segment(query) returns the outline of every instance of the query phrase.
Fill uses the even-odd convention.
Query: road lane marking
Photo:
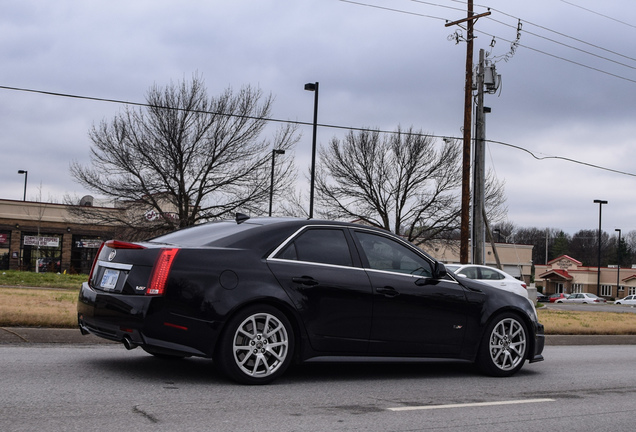
[[[508,405],[522,404],[537,403],[554,402],[556,399],[546,398],[540,399],[513,400],[505,401],[497,401],[489,402],[469,403],[438,405],[416,406],[387,408],[391,411],[403,411],[422,410],[445,409],[457,408],[478,407]]]

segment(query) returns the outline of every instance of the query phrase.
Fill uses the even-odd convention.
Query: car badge
[[[108,257],[108,261],[111,261],[115,258],[116,254],[116,250],[113,250],[109,253]]]

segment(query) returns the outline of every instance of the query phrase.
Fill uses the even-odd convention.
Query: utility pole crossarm
[[[464,18],[460,20],[455,21],[448,23],[445,24],[445,27],[448,27],[472,20],[476,21],[479,18],[491,15],[491,11],[487,12],[469,17]]]

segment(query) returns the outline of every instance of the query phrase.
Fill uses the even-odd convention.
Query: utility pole
[[[462,179],[461,231],[460,234],[460,263],[465,264],[469,262],[468,252],[469,248],[470,216],[469,217],[470,205],[470,170],[471,148],[472,112],[473,58],[473,39],[474,35],[473,6],[473,0],[468,0],[468,5],[467,18],[469,18],[467,25],[467,44],[464,107],[463,142]]]
[[[479,52],[479,61],[477,75],[477,92],[475,114],[475,141],[473,175],[473,192],[474,196],[473,203],[473,264],[485,265],[485,152],[484,148],[485,132],[484,89],[484,70],[485,54],[483,48]]]
[[[473,67],[473,54],[474,22],[479,18],[484,16],[491,15],[490,11],[478,15],[474,15],[473,8],[473,0],[467,0],[467,18],[444,24],[448,27],[462,23],[467,21],[467,34],[466,38],[467,46],[465,83],[464,106],[463,141],[462,176],[461,221],[460,242],[460,262],[464,264],[468,263],[469,247],[470,221],[470,173],[471,151],[472,107]]]

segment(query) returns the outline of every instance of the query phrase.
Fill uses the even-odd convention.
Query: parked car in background
[[[479,281],[487,284],[496,288],[512,292],[522,296],[528,298],[527,285],[521,281],[506,273],[498,269],[487,266],[471,264],[462,265],[456,264],[446,264],[447,270],[451,271],[460,276]]]
[[[45,272],[60,272],[61,266],[61,261],[59,258],[45,257],[37,260],[38,268],[38,272],[44,273]]]
[[[596,296],[595,294],[587,293],[575,293],[570,295],[566,298],[560,298],[556,300],[556,303],[575,303],[590,304],[594,304],[605,303],[606,301],[604,298]]]
[[[546,303],[547,303],[550,301],[550,297],[542,293],[537,292],[537,302]]]
[[[628,296],[627,296],[622,299],[617,299],[614,304],[636,305],[636,295],[630,295]]]
[[[564,293],[556,293],[549,296],[549,302],[553,303],[557,301],[557,300],[564,299],[568,297],[568,295]]]
[[[239,383],[266,384],[280,376],[293,363],[317,357],[402,357],[460,359],[475,362],[484,373],[495,376],[512,376],[527,362],[543,361],[544,330],[538,319],[534,305],[526,298],[448,273],[443,265],[401,238],[383,230],[355,224],[307,219],[253,218],[238,214],[236,219],[197,225],[142,242],[105,241],[97,255],[88,280],[81,287],[77,306],[79,330],[122,343],[129,349],[140,347],[153,356],[180,358],[192,356],[212,358],[217,369]]]

